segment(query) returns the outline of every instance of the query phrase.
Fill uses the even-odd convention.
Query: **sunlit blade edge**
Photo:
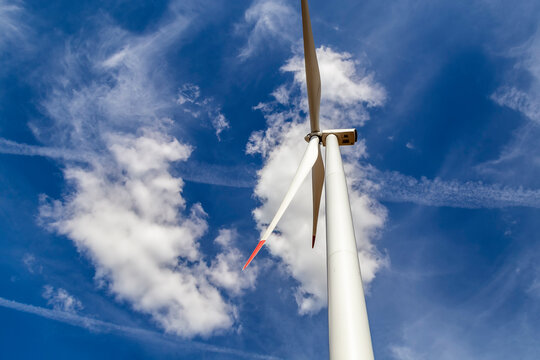
[[[294,177],[280,206],[273,219],[258,244],[244,268],[245,269],[258,252],[275,228],[297,191],[316,161],[319,153],[319,137],[313,137],[310,141]]]
[[[265,242],[265,240],[260,240],[258,244],[245,264],[242,270],[245,270],[248,265],[250,264],[253,259],[261,249]]]

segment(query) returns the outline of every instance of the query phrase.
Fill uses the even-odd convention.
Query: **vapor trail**
[[[65,311],[49,309],[5,299],[0,296],[0,307],[6,308],[43,317],[52,320],[87,329],[98,332],[113,333],[153,342],[158,342],[164,345],[176,348],[182,348],[207,352],[228,354],[248,359],[254,359],[273,360],[280,359],[275,357],[245,352],[238,350],[212,345],[200,342],[183,340],[172,336],[165,335],[152,331],[134,327],[119,325],[113,323],[107,322]]]

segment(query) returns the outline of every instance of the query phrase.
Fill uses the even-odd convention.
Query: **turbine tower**
[[[304,48],[306,78],[311,132],[304,137],[308,145],[290,186],[276,214],[243,268],[244,271],[267,240],[309,172],[312,169],[313,214],[312,249],[315,242],[320,202],[324,182],[326,178],[326,242],[329,339],[330,360],[354,359],[369,360],[374,359],[357,249],[347,187],[339,146],[353,145],[357,139],[356,129],[345,129],[321,130],[319,126],[319,116],[321,92],[321,82],[312,31],[307,0],[301,0]],[[321,145],[326,147],[325,157],[326,173],[322,159]]]

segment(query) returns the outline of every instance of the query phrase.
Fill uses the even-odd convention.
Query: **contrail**
[[[13,141],[2,138],[0,138],[0,153],[16,155],[37,156],[49,157],[49,158],[66,160],[77,161],[87,161],[89,157],[66,149],[47,147],[38,146],[18,143]]]
[[[408,202],[430,206],[442,206],[462,208],[492,208],[515,207],[525,207],[540,208],[540,190],[534,189],[514,188],[497,184],[488,184],[470,181],[466,182],[448,181],[439,178],[429,179],[423,177],[419,179],[392,171],[380,171],[370,166],[361,166],[362,177],[353,180],[353,187],[380,200],[394,202]]]
[[[207,184],[240,188],[253,188],[256,184],[256,170],[255,166],[231,166],[203,163],[191,160],[186,160],[188,161],[178,163],[175,167],[179,172],[183,180],[194,182]]]
[[[248,359],[276,360],[280,358],[271,356],[256,354],[228,348],[207,344],[202,342],[182,340],[173,336],[164,335],[156,332],[134,327],[119,325],[79,315],[69,312],[58,310],[54,310],[17,302],[0,297],[0,307],[7,308],[26,313],[32,314],[52,320],[87,329],[98,332],[113,333],[161,343],[167,346],[185,348],[192,350],[234,355],[235,356]]]
[[[254,166],[227,166],[215,164],[203,163],[193,160],[189,160],[185,162],[178,162],[175,166],[183,180],[191,182],[222,186],[241,188],[252,188],[256,183],[256,170]],[[39,156],[68,161],[90,162],[91,156],[87,154],[76,152],[66,149],[23,144],[2,138],[0,138],[0,153],[13,155],[30,156]]]
[[[438,178],[432,179],[423,178],[418,179],[393,171],[381,171],[369,165],[358,165],[360,176],[350,181],[353,187],[379,200],[393,202],[407,202],[430,206],[444,206],[460,208],[484,208],[525,207],[540,208],[540,190],[507,187],[496,184],[487,184],[480,182],[469,182],[447,181]],[[244,188],[253,188],[257,181],[256,167],[252,165],[244,166],[229,166],[205,163],[192,160],[177,163],[175,167],[182,179],[186,181],[221,186]],[[0,153],[18,155],[47,157],[62,160],[88,162],[91,156],[64,149],[23,144],[0,138]]]

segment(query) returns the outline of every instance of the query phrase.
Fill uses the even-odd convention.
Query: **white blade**
[[[318,156],[312,170],[312,187],[313,209],[313,218],[312,241],[312,249],[315,243],[319,211],[324,181],[324,177],[325,173],[320,146],[318,149]]]
[[[302,16],[303,30],[304,50],[306,74],[307,91],[308,95],[309,111],[311,127],[311,132],[319,132],[319,116],[321,92],[321,83],[319,69],[316,54],[312,31],[307,0],[301,0]]]
[[[290,186],[276,214],[253,252],[243,268],[243,270],[247,267],[259,251],[275,228],[278,222],[289,205],[304,180],[317,160],[320,152],[319,143],[319,137],[313,137],[310,141]]]

